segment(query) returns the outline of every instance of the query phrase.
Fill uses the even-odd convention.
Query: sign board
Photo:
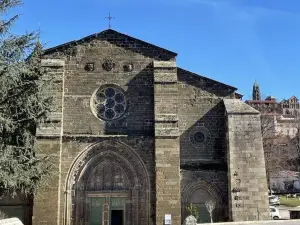
[[[165,214],[165,225],[170,225],[171,223],[171,214]]]

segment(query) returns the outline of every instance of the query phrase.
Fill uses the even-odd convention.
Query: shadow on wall
[[[226,153],[226,129],[225,107],[221,99],[225,97],[229,98],[233,96],[236,88],[221,83],[195,74],[185,70],[178,68],[178,78],[180,94],[179,97],[179,127],[180,131],[181,161],[183,166],[187,160],[190,164],[192,161],[200,163],[207,166],[207,169],[212,169],[227,170]],[[190,121],[194,124],[188,127],[186,126]],[[208,164],[213,165],[210,168]]]
[[[150,64],[142,70],[132,79],[126,84],[126,88],[125,93],[127,100],[127,108],[125,114],[120,119],[105,123],[105,127],[104,132],[107,135],[118,135],[141,136],[154,136],[154,99],[153,78],[152,65]]]
[[[194,74],[179,68],[178,70],[179,89],[181,89],[179,100],[179,116],[181,157],[182,181],[183,192],[187,191],[186,189],[191,183],[196,182],[195,190],[190,194],[190,198],[182,203],[182,223],[188,214],[185,208],[190,203],[198,205],[200,217],[198,222],[203,223],[210,222],[209,214],[205,206],[205,201],[213,199],[211,192],[215,192],[222,199],[212,214],[214,222],[222,222],[227,221],[228,213],[228,193],[227,162],[226,158],[227,146],[226,135],[227,129],[226,125],[225,108],[221,98],[227,97],[228,98],[232,97],[236,89],[227,85]],[[206,181],[207,187],[197,186],[197,182],[201,183]],[[192,125],[187,128],[187,124],[194,119]],[[212,191],[208,192],[209,186]],[[191,179],[184,176],[191,176]],[[184,196],[188,193],[181,193]]]
[[[226,97],[227,97],[234,94],[234,93],[237,89],[236,88],[222,83],[202,76],[183,69],[178,67],[177,71],[178,75],[178,82],[184,83],[190,86],[197,88],[199,91],[204,90],[212,96],[218,96],[219,98]]]
[[[138,153],[141,155],[145,154],[143,158],[147,158],[154,163],[154,156],[153,146],[149,149],[144,149],[143,140],[150,138],[154,138],[154,101],[153,70],[152,64],[149,64],[129,81],[124,88],[125,95],[127,99],[127,108],[124,115],[120,119],[109,122],[105,122],[104,133],[106,135],[128,135],[128,137],[124,137],[124,143],[130,141],[130,145],[139,148],[140,152]],[[155,225],[155,209],[156,199],[155,190],[156,186],[154,180],[152,183],[153,175],[150,183],[151,187],[150,200],[150,219]],[[155,167],[150,165],[149,172],[154,172]],[[152,160],[148,157],[153,157]]]
[[[195,180],[206,181],[214,192],[218,193],[221,199],[213,213],[213,218],[214,222],[224,222],[228,216],[228,194],[227,185],[228,181],[227,174],[226,149],[226,135],[225,118],[224,114],[225,110],[222,101],[215,99],[219,102],[180,136],[181,156],[181,169],[189,172],[193,174],[193,181],[185,181],[187,185]],[[187,215],[186,206],[191,202],[199,207],[199,223],[206,223],[210,221],[209,214],[205,206],[205,200],[214,200],[206,188],[200,187],[195,190],[188,202],[182,202],[182,223]],[[199,199],[197,198],[202,194],[203,198]],[[217,191],[218,188],[221,192]]]
[[[206,113],[195,123],[181,134],[180,138],[181,154],[181,166],[185,169],[190,169],[189,164],[192,168],[194,165],[197,169],[210,170],[216,170],[225,171],[227,170],[226,153],[226,132],[224,111],[225,109],[223,104],[220,100],[216,99],[208,99],[214,101],[220,101]],[[200,103],[202,100],[204,105],[207,99],[199,99]]]

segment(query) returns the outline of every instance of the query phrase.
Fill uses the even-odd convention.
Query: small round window
[[[124,92],[119,88],[115,86],[106,86],[98,89],[95,93],[92,98],[92,107],[95,115],[99,118],[107,121],[117,119],[121,117],[124,113],[126,109],[127,104],[126,103],[126,98]]]
[[[204,147],[205,144],[210,141],[210,132],[203,126],[198,126],[194,128],[190,131],[189,137],[192,144],[196,147]]]
[[[193,134],[193,138],[196,143],[203,143],[205,140],[205,135],[202,133],[204,132],[198,131]]]

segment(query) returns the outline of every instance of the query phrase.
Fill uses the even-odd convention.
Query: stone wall
[[[64,60],[56,59],[42,59],[41,65],[45,71],[45,75],[47,79],[51,79],[51,83],[49,83],[49,88],[45,88],[46,94],[52,96],[53,96],[53,104],[51,109],[51,113],[48,120],[37,129],[37,136],[52,136],[59,137],[61,134],[62,118],[63,90],[64,68]]]
[[[171,214],[172,218],[172,224],[177,225],[181,225],[181,206],[180,183],[180,152],[178,122],[178,104],[176,96],[178,95],[177,74],[176,62],[165,62],[153,61],[154,73],[154,88],[155,138],[155,159],[156,181],[156,225],[164,225],[164,214]]]
[[[120,35],[116,32],[106,31],[96,37],[77,42],[71,45],[51,49],[46,51],[44,57],[44,66],[50,68],[49,72],[58,78],[55,88],[57,93],[57,129],[51,131],[44,126],[39,133],[45,136],[51,134],[61,137],[60,182],[60,195],[53,194],[54,198],[58,203],[53,204],[52,212],[41,221],[50,225],[57,224],[57,214],[59,210],[59,224],[63,224],[66,219],[65,209],[67,204],[65,199],[71,190],[67,189],[66,185],[70,171],[78,155],[91,145],[105,140],[109,140],[123,143],[136,152],[146,166],[150,181],[149,194],[150,192],[150,224],[155,224],[155,209],[156,211],[154,148],[154,112],[153,59],[175,62],[175,54],[167,51],[154,49],[152,45],[145,45],[137,40],[133,40]],[[96,90],[103,85],[113,84],[124,90],[128,102],[128,108],[123,116],[119,119],[109,122],[98,119],[92,112],[91,99]],[[42,213],[47,214],[47,204],[43,205],[42,201],[35,210],[36,218],[43,218]],[[103,65],[106,60],[111,60],[115,63],[112,70],[107,71]],[[180,195],[179,186],[179,166],[175,178],[178,188],[178,195]],[[133,65],[133,70],[128,71],[124,66]],[[57,190],[58,186],[56,179],[52,188]],[[93,70],[87,69],[87,64],[93,64]],[[178,156],[177,164],[179,160],[179,146],[175,152]],[[52,150],[45,144],[45,152]],[[58,115],[63,108],[63,119]],[[63,107],[61,107],[61,98],[63,98]],[[63,132],[59,129],[61,124],[63,128]],[[175,212],[180,219],[180,209],[179,214]],[[42,145],[45,140],[41,140]],[[180,207],[178,201],[176,205]],[[44,199],[50,196],[46,195]]]
[[[50,93],[54,97],[52,110],[54,111],[50,114],[49,120],[44,123],[37,129],[38,143],[41,152],[39,152],[40,156],[50,155],[53,166],[53,170],[51,172],[51,177],[49,177],[45,186],[38,189],[34,200],[32,221],[34,225],[39,225],[43,224],[52,225],[57,225],[60,199],[59,200],[60,178],[60,162],[62,134],[63,92],[64,66],[64,60],[56,59],[42,59],[41,65],[45,71],[48,78],[52,79]]]
[[[224,111],[225,112],[224,106],[221,102],[223,98],[233,98],[234,94],[235,88],[226,85],[192,73],[182,69],[178,69],[178,110],[181,152],[181,164],[185,164],[185,162],[191,162],[197,160],[224,160],[226,151],[226,140],[225,135],[226,131]],[[203,143],[195,143],[194,144],[192,134],[198,130],[205,133],[207,140]]]
[[[228,213],[227,169],[226,154],[227,150],[226,141],[225,112],[224,104],[222,102],[223,98],[234,98],[235,88],[226,85],[198,75],[182,69],[178,68],[178,110],[180,138],[181,174],[181,187],[183,199],[182,202],[182,223],[187,215],[185,208],[191,202],[195,203],[196,199],[188,199],[194,194],[190,191],[197,191],[197,188],[210,196],[207,197],[217,201],[221,209],[215,217],[217,221],[224,221]],[[200,132],[204,134],[204,140],[197,140],[197,133]]]
[[[39,154],[46,155],[51,155],[52,160],[53,164],[53,168],[51,176],[44,187],[39,188],[36,195],[34,199],[33,210],[33,225],[57,225],[58,213],[59,195],[58,197],[59,185],[59,179],[60,173],[59,175],[60,161],[60,143],[59,139],[55,138],[45,138],[37,140],[42,152]]]
[[[110,30],[99,34],[45,51],[43,66],[50,69],[49,74],[57,78],[53,90],[57,107],[56,112],[51,115],[51,121],[39,129],[40,142],[45,152],[58,154],[55,167],[57,174],[53,176],[52,186],[42,190],[44,198],[37,198],[34,215],[34,223],[52,225],[65,223],[70,216],[65,211],[67,204],[70,209],[71,203],[66,201],[66,196],[72,195],[72,191],[67,184],[70,180],[70,174],[80,154],[94,144],[106,141],[121,143],[136,153],[138,157],[146,167],[150,182],[149,188],[150,198],[149,211],[151,220],[149,224],[163,224],[164,214],[172,214],[173,225],[179,225],[181,221],[181,189],[191,184],[192,180],[185,176],[182,188],[180,184],[180,167],[192,174],[203,187],[204,181],[213,187],[215,196],[227,207],[226,193],[228,188],[227,181],[226,145],[226,124],[225,109],[222,99],[227,98],[234,98],[236,89],[232,87],[192,73],[176,67],[176,54],[145,43]],[[97,117],[92,99],[99,87],[110,84],[124,91],[127,101],[127,108],[123,116],[115,120],[105,122]],[[234,152],[236,142],[231,141],[229,146]],[[229,158],[229,166],[234,165],[235,158]],[[235,115],[234,120],[249,119],[245,117],[241,118]],[[228,181],[233,182],[231,174]],[[232,152],[228,156],[233,157]],[[146,209],[140,208],[141,212]],[[49,202],[44,201],[51,198]]]
[[[268,189],[267,185],[265,163],[264,159],[261,129],[260,116],[259,112],[239,100],[229,99],[223,99],[226,110],[228,131],[227,135],[228,141],[228,180],[229,186],[228,190],[230,211],[229,216],[231,221],[240,221],[267,220],[269,217]]]
[[[143,45],[118,35],[117,33],[105,32],[96,38],[92,38],[83,42],[77,42],[75,46],[67,46],[66,48],[46,51],[45,58],[58,58],[65,61],[64,98],[64,134],[77,135],[83,134],[96,135],[119,134],[129,135],[140,134],[153,135],[154,129],[153,77],[152,64],[153,58],[158,58],[162,57],[169,61],[174,61],[174,54],[167,55],[165,52],[151,50],[151,48],[143,49]],[[95,117],[91,110],[91,98],[96,89],[105,84],[115,84],[122,88],[126,93],[128,101],[128,109],[125,116],[117,120],[107,123]],[[114,63],[113,70],[107,71],[103,66],[104,62],[109,59]],[[86,67],[88,63],[93,63],[93,71],[87,71]],[[132,71],[127,71],[124,67],[131,63],[133,67]]]

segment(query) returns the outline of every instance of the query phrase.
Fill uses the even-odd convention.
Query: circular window
[[[208,130],[203,126],[198,126],[200,127],[196,127],[190,131],[190,140],[192,144],[196,147],[203,147],[210,139],[210,134]]]
[[[127,104],[126,103],[126,98],[124,92],[120,88],[113,86],[106,86],[98,89],[95,93],[92,98],[93,110],[94,113],[97,117],[107,121],[108,120],[112,120],[120,118],[124,113],[126,109]]]
[[[195,142],[199,143],[203,143],[205,140],[205,136],[201,131],[197,131],[199,132],[195,132],[193,135],[193,138]]]

